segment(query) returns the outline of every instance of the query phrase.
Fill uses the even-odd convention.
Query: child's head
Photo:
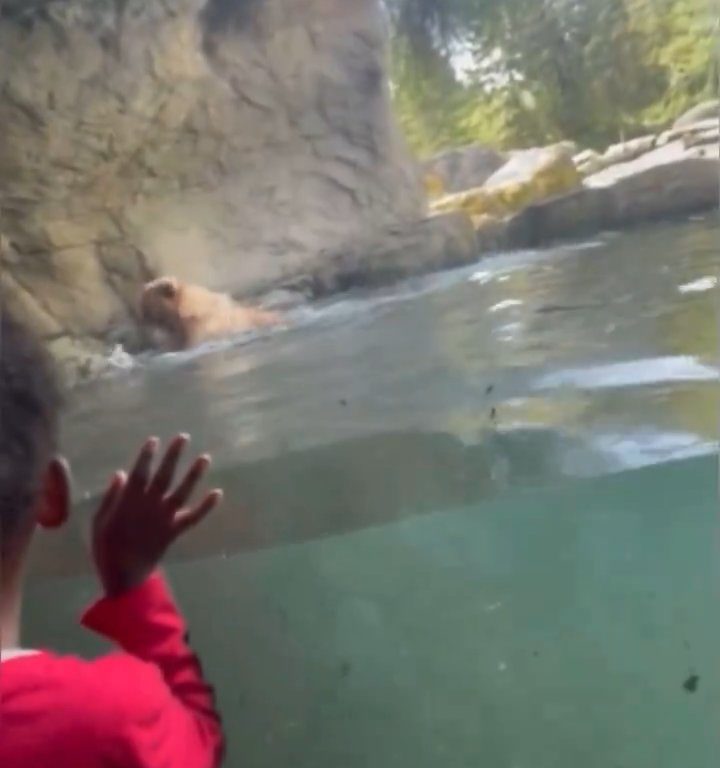
[[[61,399],[52,361],[37,339],[4,309],[0,314],[0,575],[2,582],[11,581],[19,568],[36,524],[52,526],[62,523],[67,515],[69,503],[69,486],[67,472],[63,463],[55,457]]]

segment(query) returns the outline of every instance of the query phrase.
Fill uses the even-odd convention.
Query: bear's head
[[[148,283],[144,286],[140,297],[139,310],[142,325],[151,335],[152,341],[161,346],[168,346],[178,348],[183,347],[187,341],[187,329],[182,317],[181,307],[183,287],[178,278],[165,276]],[[161,338],[156,338],[159,331]]]

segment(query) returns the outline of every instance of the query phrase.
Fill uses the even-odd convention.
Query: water
[[[218,681],[230,736],[230,766],[492,766],[496,768],[709,768],[717,752],[720,699],[716,488],[717,340],[713,287],[718,272],[717,223],[709,218],[625,234],[609,233],[579,245],[488,258],[475,266],[405,284],[379,294],[350,296],[297,315],[292,331],[139,364],[135,371],[78,391],[65,423],[65,443],[75,466],[78,493],[92,495],[150,430],[166,435],[183,428],[217,455],[216,479],[228,488],[229,504],[177,552],[171,572],[211,676]],[[88,504],[80,507],[76,527],[39,543],[27,619],[29,636],[68,649],[98,649],[71,626],[73,613],[93,594],[82,543]],[[682,684],[692,673],[701,676],[697,693],[687,693]]]
[[[711,219],[622,235],[608,233],[588,244],[488,258],[476,266],[407,284],[378,295],[349,297],[296,317],[295,329],[249,343],[164,358],[133,373],[81,391],[66,422],[66,439],[81,491],[98,489],[109,469],[125,459],[151,427],[166,435],[181,427],[191,431],[199,444],[213,447],[223,467],[389,433],[421,432],[451,435],[467,446],[494,440],[505,446],[539,439],[557,447],[555,475],[594,474],[710,450],[716,438],[714,421],[717,338],[711,279],[718,273],[717,224]],[[578,446],[583,445],[588,460],[578,460]]]

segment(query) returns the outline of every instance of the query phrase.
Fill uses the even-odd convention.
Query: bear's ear
[[[158,283],[156,288],[157,292],[162,298],[173,299],[177,296],[178,290],[177,280],[167,279]]]

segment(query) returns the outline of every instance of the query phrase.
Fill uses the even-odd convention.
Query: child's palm
[[[182,480],[173,489],[173,481],[180,457],[189,440],[188,436],[180,435],[172,441],[156,472],[152,472],[152,464],[160,443],[155,437],[146,441],[129,475],[119,472],[114,475],[94,519],[93,530],[93,549],[99,576],[108,594],[117,594],[141,583],[157,566],[173,541],[189,528],[201,521],[221,501],[222,493],[218,490],[208,493],[195,507],[186,505],[210,464],[210,456],[203,455],[196,459]]]

